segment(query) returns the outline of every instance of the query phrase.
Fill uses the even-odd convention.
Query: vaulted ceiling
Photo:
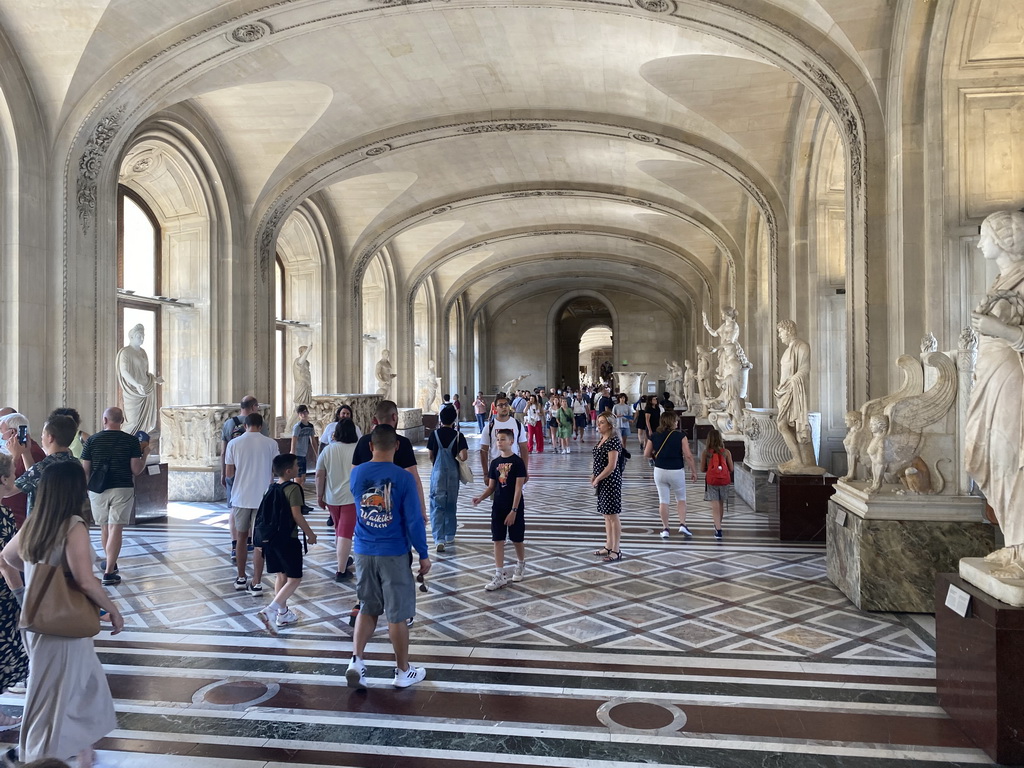
[[[283,0],[5,0],[0,5],[0,27],[18,54],[36,95],[43,122],[54,138],[73,127],[106,90],[142,73],[159,84],[146,93],[149,114],[181,104],[202,116],[231,167],[244,215],[256,220],[283,198],[292,206],[311,196],[330,211],[339,274],[354,279],[353,270],[384,245],[407,295],[428,281],[446,303],[465,295],[471,308],[557,276],[568,289],[622,277],[623,288],[707,305],[741,264],[751,207],[767,199],[784,221],[802,103],[819,95],[771,47],[775,39],[828,50],[869,87],[858,98],[882,101],[892,0],[612,0],[533,0]],[[216,56],[196,43],[214,37],[220,42]]]

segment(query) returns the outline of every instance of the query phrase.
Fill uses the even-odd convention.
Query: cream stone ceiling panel
[[[398,198],[416,182],[418,174],[406,172],[379,172],[348,179],[331,185],[322,192],[332,204],[340,230],[342,248],[349,249],[367,227]]]
[[[750,157],[774,179],[784,180],[795,110],[803,94],[803,87],[789,74],[773,66],[753,61],[712,56],[686,55],[665,58],[649,62],[641,68],[641,73],[647,81],[671,98],[700,114],[729,135],[750,152]]]
[[[359,137],[427,119],[475,113],[499,116],[513,110],[552,110],[636,116],[683,128],[702,128],[703,122],[644,82],[637,71],[643,62],[672,54],[697,53],[750,57],[749,53],[729,43],[672,26],[653,24],[647,19],[605,15],[561,8],[505,8],[448,8],[422,13],[361,17],[352,23],[281,38],[272,46],[260,46],[198,78],[178,93],[179,99],[243,82],[316,77],[335,91],[336,101],[292,153],[295,162]]]
[[[972,31],[966,41],[968,49],[963,59],[970,62],[991,62],[1001,60],[1019,60],[1024,58],[1024,5],[1018,0],[975,0],[975,14]]]
[[[333,97],[331,90],[323,84],[305,81],[276,81],[236,86],[205,94],[196,100],[218,132],[221,142],[227,148],[237,174],[243,198],[248,204],[252,204],[281,160],[325,111]]]
[[[685,163],[661,160],[643,162],[639,168],[667,186],[679,192],[690,195],[714,218],[723,223],[737,240],[742,232],[744,202],[746,194],[735,182],[716,169]]]
[[[392,240],[389,249],[402,269],[402,274],[409,275],[423,256],[450,238],[462,229],[464,222],[460,220],[444,220],[430,222],[410,229]]]
[[[0,5],[0,25],[18,51],[35,89],[44,114],[51,126],[61,111],[70,84],[84,52],[111,0],[4,0]]]

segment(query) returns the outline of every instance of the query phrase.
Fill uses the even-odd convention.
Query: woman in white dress
[[[112,697],[91,637],[70,638],[25,631],[23,636],[30,663],[18,758],[26,762],[47,758],[68,760],[76,756],[78,768],[92,768],[94,755],[92,745],[117,727]],[[87,524],[80,514],[87,509],[85,476],[76,462],[58,463],[44,470],[30,517],[0,555],[6,563],[25,574],[26,584],[24,588],[17,575],[4,575],[19,598],[32,583],[36,567],[40,562],[62,563],[79,589],[108,614],[115,635],[124,628],[123,618],[93,572],[93,556]],[[15,758],[11,750],[3,758],[10,765]]]

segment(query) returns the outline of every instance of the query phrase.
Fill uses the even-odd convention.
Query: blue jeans
[[[450,543],[454,541],[457,527],[456,511],[458,500],[457,485],[454,493],[441,490],[430,493],[430,518],[432,534],[435,543]]]
[[[476,414],[476,419],[478,427],[478,431],[482,433],[485,425],[485,414]]]

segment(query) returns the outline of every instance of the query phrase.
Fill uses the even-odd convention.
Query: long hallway
[[[96,638],[118,709],[119,728],[99,744],[101,766],[260,768],[312,765],[473,768],[491,764],[582,767],[646,765],[729,766],[911,766],[990,765],[938,708],[934,686],[934,622],[930,616],[860,613],[826,578],[823,546],[781,544],[768,537],[766,521],[734,498],[721,541],[715,541],[702,485],[688,488],[690,538],[660,539],[652,475],[633,438],[624,488],[623,561],[605,565],[590,553],[602,543],[603,528],[588,481],[594,433],[590,429],[581,450],[567,456],[535,453],[526,492],[528,577],[496,593],[483,591],[492,570],[487,510],[469,505],[480,485],[462,489],[457,545],[436,558],[412,631],[412,661],[427,668],[426,682],[399,692],[390,685],[389,647],[382,629],[367,654],[371,689],[356,693],[345,686],[354,586],[334,584],[333,535],[310,548],[305,578],[294,606],[301,621],[271,638],[254,615],[271,598],[232,591],[225,509],[219,505],[173,504],[167,522],[127,530],[118,598],[128,626],[120,636]],[[22,697],[5,693],[0,702],[8,713],[19,714]],[[421,478],[429,485],[427,455],[419,448]],[[326,513],[314,511],[314,530],[326,531]]]

